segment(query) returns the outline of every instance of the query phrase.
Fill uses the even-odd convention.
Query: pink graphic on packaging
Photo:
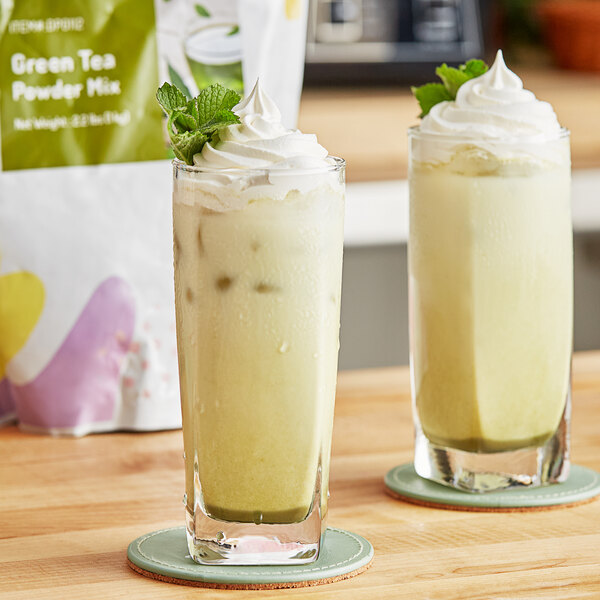
[[[26,425],[42,428],[70,428],[78,425],[107,421],[113,418],[120,387],[121,372],[133,335],[135,323],[135,301],[129,284],[119,277],[111,277],[103,282],[95,291],[72,329],[57,352],[42,372],[32,381],[22,386],[12,386],[19,421]]]

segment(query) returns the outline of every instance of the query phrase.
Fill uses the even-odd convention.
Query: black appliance
[[[479,0],[310,0],[305,77],[306,84],[419,83],[432,80],[433,68],[443,62],[454,64],[483,56],[483,44],[481,7]]]

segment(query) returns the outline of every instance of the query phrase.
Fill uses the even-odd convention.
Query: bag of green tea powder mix
[[[174,315],[171,214],[171,172],[161,112],[155,98],[156,88],[167,79],[191,96],[212,82],[248,91],[258,77],[280,105],[288,126],[295,124],[302,81],[307,0],[219,0],[106,0],[100,3],[70,0],[0,1],[0,424],[17,420],[22,428],[59,434],[82,435],[89,432],[122,429],[147,430],[179,427],[180,419]]]

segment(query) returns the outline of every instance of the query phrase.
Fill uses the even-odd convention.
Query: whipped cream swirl
[[[322,187],[329,193],[343,194],[343,184],[336,169],[336,162],[318,142],[316,136],[288,129],[282,124],[280,112],[275,104],[261,88],[258,81],[250,95],[232,109],[240,117],[240,123],[220,129],[217,142],[205,144],[201,152],[194,156],[194,165],[200,169],[186,173],[184,169],[175,184],[177,201],[189,204],[201,204],[207,208],[220,212],[242,209],[252,201],[266,198],[279,201],[284,200],[292,190],[305,194]]]
[[[442,102],[434,106],[429,113],[422,121],[420,130],[425,133],[452,135],[477,139],[493,139],[511,141],[529,141],[533,142],[556,137],[560,134],[561,127],[550,103],[538,100],[532,92],[524,89],[521,79],[506,67],[501,50],[498,50],[493,66],[484,74],[466,82],[459,88],[455,101]]]
[[[219,133],[219,140],[214,146],[207,142],[201,152],[193,157],[196,166],[214,169],[309,168],[331,165],[327,159],[328,151],[318,143],[315,135],[302,133],[298,130],[289,130],[282,124],[280,111],[272,100],[260,87],[258,80],[250,95],[232,109],[240,117],[240,123],[222,129]]]

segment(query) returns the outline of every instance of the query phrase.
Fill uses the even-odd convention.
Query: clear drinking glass
[[[344,160],[331,158],[331,165],[310,169],[208,170],[174,162],[174,189],[173,204],[176,314],[186,474],[186,501],[188,547],[193,560],[206,564],[301,564],[317,559],[327,511],[329,461],[337,368],[343,241],[344,190]]]
[[[567,479],[569,465],[570,378],[573,312],[573,258],[570,204],[570,166],[569,133],[564,129],[559,136],[534,143],[485,142],[423,133],[416,128],[409,131],[410,161],[410,224],[409,247],[411,370],[413,406],[416,434],[414,468],[422,477],[466,491],[481,492],[517,486],[538,486]]]

